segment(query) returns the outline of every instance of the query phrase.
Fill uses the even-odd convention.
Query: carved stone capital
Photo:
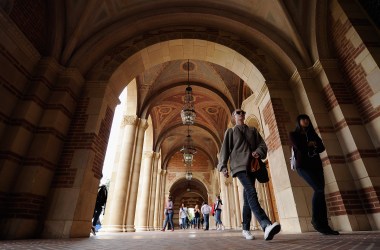
[[[146,158],[152,158],[154,156],[154,152],[152,151],[144,151],[143,153],[143,157]]]
[[[225,185],[227,186],[232,184],[232,178],[226,178],[225,181]]]
[[[145,131],[149,126],[148,121],[145,119],[140,119],[140,122],[139,127],[143,129]]]
[[[125,115],[122,120],[121,125],[121,127],[125,127],[127,125],[132,125],[136,126],[137,124],[137,120],[138,122],[137,116],[131,115]]]
[[[154,152],[154,156],[156,160],[160,159],[161,155],[160,153],[156,152]]]

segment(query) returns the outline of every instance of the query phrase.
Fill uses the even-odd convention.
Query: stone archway
[[[267,84],[263,74],[254,64],[238,52],[223,45],[211,42],[194,39],[179,39],[179,40],[163,42],[143,49],[126,59],[114,72],[107,83],[102,84],[103,89],[99,90],[99,82],[93,82],[88,86],[89,90],[85,92],[83,98],[91,100],[94,99],[98,100],[103,98],[103,102],[99,101],[93,102],[100,106],[109,107],[108,100],[109,96],[119,93],[129,81],[141,73],[156,65],[174,60],[185,59],[191,59],[209,62],[223,67],[229,70],[235,74],[246,83],[255,94],[253,97],[257,111],[259,122],[268,126],[268,122],[263,121],[273,121],[275,118],[275,113]],[[272,146],[278,148],[281,146],[281,138],[277,131],[272,130],[266,126],[267,135],[269,134]],[[127,209],[128,213],[127,231],[133,231],[133,222],[134,216],[131,211],[135,209]],[[177,48],[178,46],[182,47],[182,51],[192,51],[194,54],[168,54],[173,46]],[[284,156],[280,150],[276,158],[283,160],[278,166],[284,173],[286,170],[286,162]],[[275,192],[280,196],[282,189],[291,187],[289,182],[286,175],[280,175],[285,180],[278,183],[284,182],[289,184],[288,186],[275,188]],[[99,114],[92,114],[93,119],[101,120],[103,116],[102,112],[104,108],[90,110],[95,113],[99,110]],[[129,201],[133,201],[137,199],[137,192],[129,192]],[[134,163],[136,175],[139,174],[141,166]],[[118,219],[118,230],[122,230],[121,215]],[[132,181],[131,189],[136,190],[138,183]],[[205,50],[205,54],[200,54],[195,51],[201,50]],[[287,82],[284,78],[281,84],[287,86]],[[147,118],[141,116],[138,120]],[[135,205],[130,202],[131,206]],[[240,103],[235,104],[240,106]],[[203,56],[206,54],[210,56]],[[277,175],[274,179],[278,178]]]
[[[174,212],[173,221],[175,226],[177,226],[179,221],[179,216],[178,212],[181,205],[183,203],[189,208],[194,208],[197,204],[200,208],[203,201],[208,201],[209,194],[208,193],[208,189],[203,182],[195,178],[188,180],[184,178],[180,178],[175,182],[172,185],[169,190],[169,192],[172,197],[174,205]]]
[[[178,39],[158,43],[147,47],[130,56],[122,63],[118,67],[109,78],[109,83],[112,89],[119,93],[125,87],[125,83],[130,81],[137,75],[156,65],[175,60],[188,59],[204,61],[210,62],[224,67],[234,73],[247,83],[252,91],[262,92],[261,88],[265,85],[265,79],[261,71],[248,59],[238,52],[230,48],[218,43],[195,39]],[[189,53],[183,53],[183,51],[189,51]],[[89,73],[94,77],[94,73]],[[98,68],[94,67],[94,70]]]

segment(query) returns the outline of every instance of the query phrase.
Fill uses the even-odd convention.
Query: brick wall
[[[330,82],[330,84],[325,87],[324,88],[322,92],[324,97],[326,106],[329,111],[333,110],[332,109],[340,104],[352,104],[353,102],[352,95],[351,93],[346,86],[347,84],[343,82]]]
[[[380,44],[367,43],[363,40],[366,36],[360,36],[360,30],[366,30],[366,32],[372,29],[371,24],[360,11],[360,8],[354,8],[355,2],[351,1],[341,1],[340,3],[344,13],[340,13],[338,9],[334,9],[336,13],[331,12],[329,17],[330,27],[329,33],[339,64],[339,66],[344,77],[342,82],[332,82],[323,89],[326,106],[330,112],[335,106],[345,104],[353,109],[357,109],[359,115],[355,115],[355,112],[351,112],[349,117],[345,116],[344,118],[333,125],[333,128],[321,128],[321,130],[331,130],[337,132],[348,126],[358,126],[369,123],[380,115],[380,109],[373,106],[370,100],[374,95],[373,91],[370,84],[367,80],[366,66],[370,72],[372,65],[377,62],[371,61],[371,64],[365,61],[363,55],[366,55],[367,46],[374,47],[379,47]],[[327,206],[331,214],[336,216],[350,214],[348,215],[374,213],[380,212],[379,197],[379,187],[370,187],[358,190],[353,187],[352,190],[334,192],[326,195]],[[347,162],[353,162],[362,158],[376,158],[379,153],[374,149],[360,149],[360,148],[341,156],[329,156],[323,159],[323,164],[327,165],[336,163],[341,164]],[[370,56],[368,60],[374,60]],[[376,37],[375,33],[372,38]],[[344,15],[348,15],[346,19]]]
[[[326,200],[327,206],[331,215],[336,216],[348,214],[352,215],[353,214],[380,213],[380,204],[378,198],[380,192],[380,188],[369,187],[358,191],[340,191],[328,194]]]
[[[192,164],[191,171],[194,172],[206,172],[210,171],[208,163],[209,160],[206,155],[202,152],[197,152],[194,157],[193,166]],[[186,170],[186,166],[184,165],[182,153],[178,152],[176,152],[169,161],[168,164],[167,170],[169,171],[176,172],[185,172]]]
[[[79,149],[87,149],[93,151],[95,154],[95,158],[92,167],[95,177],[100,179],[102,174],[102,169],[112,122],[113,116],[113,111],[108,107],[104,118],[101,123],[99,134],[85,132],[85,128],[87,123],[88,117],[86,113],[89,102],[89,98],[84,98],[79,101],[76,112],[73,118],[68,135],[57,170],[55,174],[55,178],[53,182],[53,187],[72,187],[77,173],[77,169],[71,167],[74,152]]]
[[[42,55],[49,55],[48,44],[49,39],[47,25],[49,23],[48,16],[47,4],[47,0],[16,0],[10,14],[10,17],[29,40]]]
[[[343,24],[339,18],[336,22],[330,14],[331,29],[329,31],[332,38],[334,48],[336,52],[343,74],[347,80],[345,83],[337,84],[332,83],[331,88],[339,102],[344,103],[349,100],[351,94],[360,114],[363,123],[368,123],[380,116],[380,109],[372,106],[370,99],[374,94],[366,78],[367,74],[363,68],[362,64],[357,64],[356,61],[358,57],[367,47],[361,39],[359,44],[355,44],[348,38],[352,28],[357,28],[354,26],[361,26],[361,30],[366,27],[370,28],[371,24],[368,20],[356,18],[347,18]],[[330,99],[329,107],[332,108],[334,104]],[[380,44],[371,44],[372,48],[374,46],[379,47]],[[358,42],[358,39],[354,41]]]
[[[44,214],[42,213],[46,197],[29,193],[14,193],[10,195],[5,200],[6,203],[4,204],[7,209],[2,213],[2,217],[10,219],[14,218],[33,219],[40,220]]]
[[[288,132],[285,125],[290,123],[290,117],[289,113],[285,109],[282,100],[278,98],[272,98],[263,109],[263,113],[264,121],[267,125],[269,129],[269,134],[265,140],[268,147],[268,151],[270,150],[274,150],[278,148],[282,145],[289,145],[289,139]]]

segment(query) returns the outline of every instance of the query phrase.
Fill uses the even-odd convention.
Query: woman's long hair
[[[315,130],[311,121],[308,115],[304,114],[301,114],[297,116],[296,123],[296,127],[295,131],[297,132],[301,132],[302,130],[302,128],[300,124],[300,120],[304,119],[308,119],[309,121],[309,125],[305,130],[306,133],[311,134],[316,134]]]

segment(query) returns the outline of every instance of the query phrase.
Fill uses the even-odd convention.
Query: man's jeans
[[[204,218],[205,228],[207,230],[209,230],[209,214],[203,214]]]
[[[221,225],[223,224],[221,220],[221,209],[216,209],[215,212],[216,223],[220,225]]]
[[[243,230],[250,230],[251,217],[251,213],[253,212],[262,229],[265,230],[266,226],[270,225],[271,223],[268,217],[265,212],[261,207],[259,203],[257,194],[255,186],[255,181],[256,179],[253,173],[249,173],[248,176],[246,171],[243,171],[236,174],[244,189],[243,196],[244,200],[243,209]]]
[[[182,229],[186,229],[187,227],[186,216],[185,218],[181,218],[182,222]]]
[[[200,223],[200,217],[195,217],[194,220],[194,227],[199,229]]]
[[[172,230],[173,228],[174,230],[173,219],[172,221],[173,216],[173,212],[168,212],[170,213],[167,213],[164,224],[163,229],[165,229],[167,225],[168,221]]]
[[[297,168],[298,174],[310,185],[314,191],[312,202],[312,224],[319,229],[324,228],[328,225],[327,214],[327,210],[324,191],[325,183],[323,171],[323,167],[319,168],[313,168],[309,169],[301,168]]]

